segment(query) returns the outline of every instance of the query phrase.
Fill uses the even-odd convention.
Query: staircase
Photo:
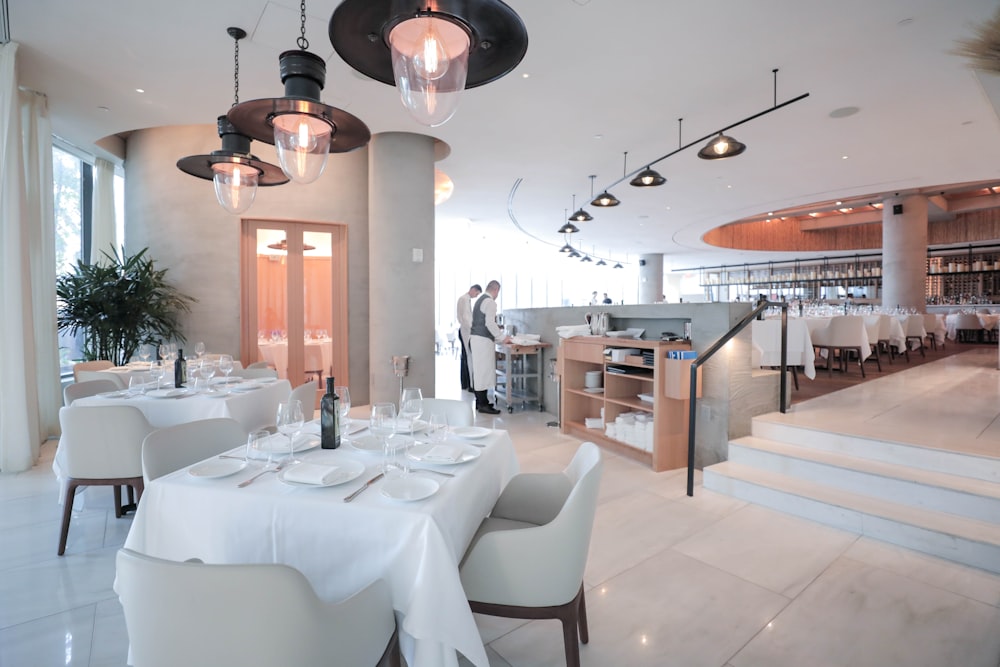
[[[1000,458],[951,452],[818,430],[787,424],[763,415],[753,420],[752,435],[729,442],[729,460],[703,469],[704,488],[841,529],[1000,574]]]

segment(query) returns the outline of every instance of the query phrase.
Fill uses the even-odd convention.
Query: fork
[[[259,472],[253,476],[236,485],[240,488],[246,487],[250,484],[255,480],[265,474],[271,472],[276,472],[280,471],[284,467],[284,463],[282,463],[273,468],[267,468]]]

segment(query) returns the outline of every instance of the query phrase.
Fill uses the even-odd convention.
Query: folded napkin
[[[301,433],[307,433],[317,435],[321,435],[321,426],[319,420],[313,420],[308,422],[304,423],[301,429]]]
[[[284,474],[284,479],[288,481],[305,484],[325,485],[330,483],[338,476],[339,468],[334,466],[310,463],[304,462],[287,469]]]
[[[455,462],[459,460],[462,455],[463,451],[461,447],[448,445],[434,445],[424,454],[422,458],[427,461],[434,461]]]

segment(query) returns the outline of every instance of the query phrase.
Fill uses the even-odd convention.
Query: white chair
[[[473,404],[462,400],[450,399],[424,398],[422,402],[422,419],[426,421],[431,414],[438,414],[445,417],[449,426],[454,427],[470,426],[474,424]]]
[[[261,368],[254,368],[248,367],[240,371],[240,376],[246,379],[273,378],[277,378],[278,374],[276,370],[267,367]]]
[[[561,620],[567,666],[579,666],[579,642],[589,642],[583,580],[596,506],[602,467],[600,452],[595,443],[587,442],[581,445],[570,464],[561,474],[520,474],[512,478],[501,494],[490,515],[480,526],[460,566],[461,580],[472,610],[477,613],[514,618],[548,618]]]
[[[955,336],[956,342],[971,342],[978,343],[982,341],[983,331],[982,323],[978,315],[973,313],[961,313],[956,316],[954,324]]]
[[[106,370],[114,367],[114,363],[108,360],[97,360],[93,361],[85,361],[74,364],[73,368],[74,380],[78,382],[82,380],[79,375],[79,371],[95,371]]]
[[[123,389],[127,388],[127,381],[123,375],[114,372],[87,370],[80,370],[75,373],[76,382],[86,382],[98,380],[108,380],[114,383],[117,389]]]
[[[260,361],[249,364],[244,370],[249,369],[266,369],[270,368],[266,361]]]
[[[945,347],[945,334],[938,335],[939,329],[943,328],[940,323],[940,317],[936,314],[928,313],[923,315],[924,321],[924,326],[928,336],[930,344],[933,350],[937,350],[938,344],[940,344],[943,350]]]
[[[868,338],[871,351],[880,372],[882,371],[880,361],[881,353],[883,346],[888,350],[890,363],[892,363],[891,345],[889,339],[889,330],[890,322],[887,315],[873,315],[864,318]]]
[[[145,485],[157,478],[196,462],[200,461],[229,450],[246,442],[248,433],[238,421],[228,418],[214,418],[185,423],[154,430],[143,439],[141,449],[143,478]]]
[[[321,345],[316,344],[304,346],[304,370],[307,376],[314,377],[317,384],[320,384],[324,375],[328,370],[324,368],[324,364]]]
[[[115,391],[121,388],[112,380],[105,378],[72,383],[67,385],[63,390],[64,400],[64,405],[69,406],[77,399],[95,395],[105,392]]]
[[[837,316],[830,319],[830,323],[827,327],[815,330],[812,335],[812,341],[815,348],[827,351],[827,365],[828,375],[832,375],[832,366],[835,356],[839,356],[840,370],[846,373],[848,358],[852,351],[857,355],[858,362],[863,378],[865,375],[864,360],[870,355],[871,351],[864,319],[858,316]]]
[[[309,381],[295,388],[290,393],[288,401],[297,400],[301,402],[303,412],[304,420],[309,421],[313,419],[315,415],[316,403],[316,398],[318,387],[317,382]]]
[[[927,335],[924,323],[924,316],[921,314],[911,314],[906,317],[903,326],[905,338],[905,343],[904,347],[907,359],[909,362],[909,352],[910,342],[913,341],[918,345],[918,349],[922,357],[925,357],[925,350],[924,339]]]
[[[144,489],[141,453],[143,440],[153,429],[141,411],[134,406],[61,407],[59,415],[62,433],[56,455],[61,471],[65,477],[66,491],[58,550],[58,555],[64,555],[76,489],[82,486],[113,486],[116,518],[135,507]],[[129,488],[129,505],[123,506],[121,500],[121,486]]]
[[[198,561],[176,562],[152,557],[127,549],[118,551],[115,587],[123,608],[134,667],[215,667],[223,665],[254,667],[325,665],[357,666],[400,665],[401,657],[388,584],[379,579],[344,601],[332,605],[319,599],[306,578],[297,569],[281,564],[206,564]]]

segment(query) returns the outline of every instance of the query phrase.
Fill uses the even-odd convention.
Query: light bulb
[[[315,117],[303,114],[281,114],[273,118],[274,141],[280,166],[286,175],[293,181],[304,184],[313,182],[322,174],[328,158],[332,134],[330,125]]]
[[[729,144],[727,140],[724,136],[720,136],[714,144],[713,147],[714,152],[718,155],[721,155],[725,153],[729,150]]]
[[[422,124],[433,127],[443,124],[453,115],[457,107],[461,91],[465,89],[470,41],[468,33],[460,26],[450,21],[434,17],[420,16],[399,23],[390,31],[389,38],[394,76],[401,100],[413,118]]]
[[[259,174],[257,170],[245,165],[228,162],[222,162],[211,165],[214,173],[213,179],[216,195],[219,202],[228,212],[238,214],[246,211],[253,204],[257,190]]]

